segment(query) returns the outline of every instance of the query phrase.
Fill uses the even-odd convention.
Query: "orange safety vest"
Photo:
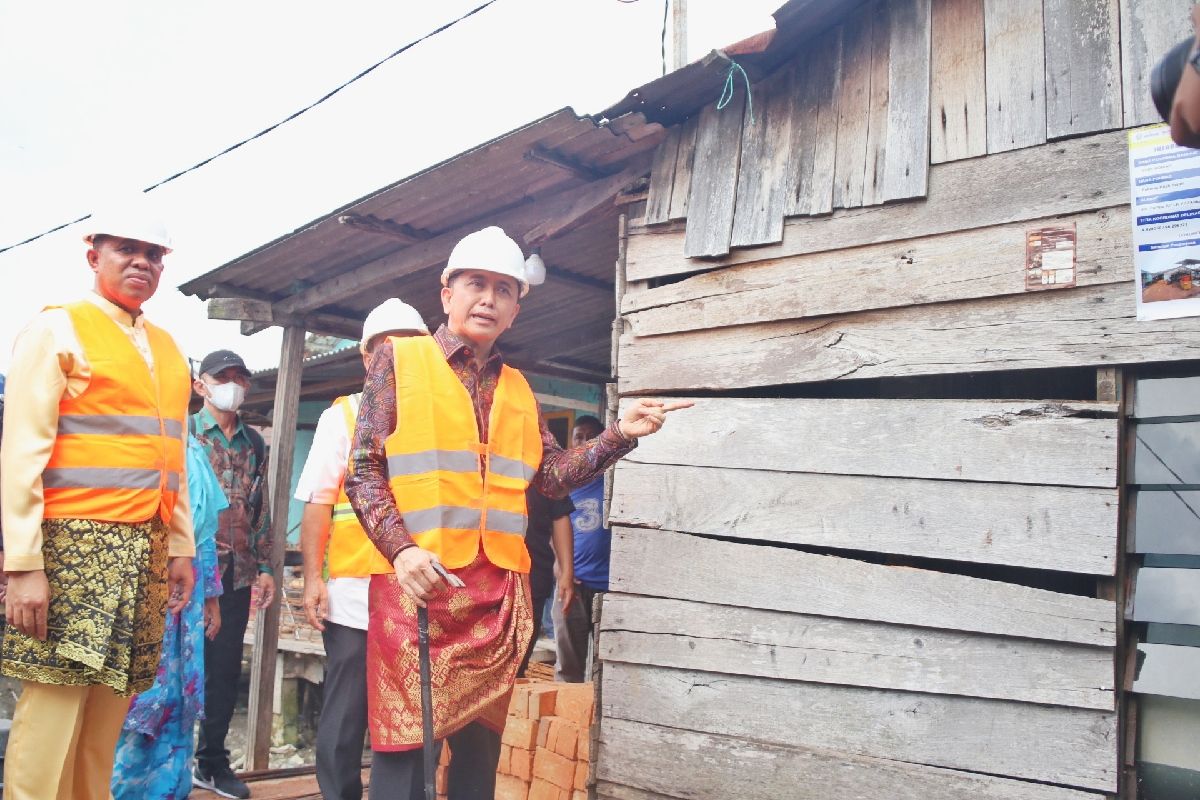
[[[461,568],[473,562],[481,545],[489,561],[500,568],[527,574],[531,561],[524,540],[527,523],[525,491],[541,464],[542,452],[538,407],[532,390],[520,371],[503,365],[493,400],[489,422],[489,442],[481,442],[472,399],[433,337],[393,337],[398,429],[386,440],[390,485],[408,531],[419,546],[434,553],[447,568]]]
[[[44,517],[104,520],[112,522],[143,522],[157,515],[168,523],[174,509],[184,467],[186,423],[191,381],[187,363],[168,333],[146,322],[145,329],[154,361],[153,374],[127,335],[101,308],[84,301],[62,306],[70,318],[92,374],[87,387],[78,397],[60,399],[57,437],[42,477],[44,490]]]
[[[329,577],[365,577],[375,574],[393,573],[393,567],[368,538],[356,515],[344,488],[344,479],[333,507],[328,556]],[[333,405],[341,407],[349,440],[353,441],[357,415],[361,399],[361,392],[353,395],[336,398]]]

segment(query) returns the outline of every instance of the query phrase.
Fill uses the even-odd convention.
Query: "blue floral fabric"
[[[187,451],[187,481],[196,538],[195,588],[188,604],[176,617],[168,613],[160,663],[153,686],[133,699],[117,746],[111,787],[115,800],[141,800],[145,798],[183,800],[191,790],[191,764],[195,742],[194,723],[203,715],[204,699],[204,600],[222,594],[215,539],[218,513],[228,505],[220,485],[199,442],[190,436]]]

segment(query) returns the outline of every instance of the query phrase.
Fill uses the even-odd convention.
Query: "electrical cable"
[[[498,0],[487,0],[459,17],[448,22],[401,47],[377,62],[366,68],[313,102],[272,125],[224,149],[219,152],[144,189],[144,194],[200,168],[225,155],[265,135],[300,116],[328,100],[341,91],[391,60],[417,45],[449,29],[493,5]],[[14,244],[0,247],[0,254],[32,242],[64,228],[90,218],[90,213],[72,221],[68,221]]]

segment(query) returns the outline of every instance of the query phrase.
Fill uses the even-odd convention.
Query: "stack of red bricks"
[[[587,800],[587,777],[591,759],[591,727],[594,704],[594,690],[591,684],[518,683],[515,687],[502,739],[495,796],[496,800]]]

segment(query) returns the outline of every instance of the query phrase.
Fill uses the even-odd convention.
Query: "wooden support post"
[[[284,331],[275,397],[268,479],[273,543],[271,563],[276,580],[276,598],[270,607],[257,611],[252,655],[247,740],[247,767],[253,770],[268,769],[272,729],[280,615],[284,592],[282,568],[285,543],[288,530],[288,512],[300,389],[305,331],[302,327],[287,327]]]
[[[679,70],[688,64],[687,55],[687,0],[672,0],[672,70]]]
[[[1122,734],[1118,743],[1118,797],[1135,797],[1136,770],[1137,712],[1136,697],[1130,691],[1137,647],[1136,628],[1126,624],[1126,608],[1132,593],[1132,573],[1130,561],[1129,521],[1132,510],[1126,485],[1132,462],[1132,439],[1129,435],[1129,417],[1132,411],[1132,376],[1126,376],[1120,368],[1106,367],[1096,369],[1096,400],[1118,403],[1118,450],[1117,481],[1119,510],[1115,576],[1097,581],[1097,596],[1116,601],[1116,650],[1114,657],[1114,684],[1116,708]]]
[[[617,385],[619,344],[620,338],[624,331],[624,320],[621,311],[627,283],[626,274],[626,264],[628,241],[628,217],[624,212],[618,216],[618,256],[615,266],[615,276],[614,295],[615,305],[610,360],[610,373],[612,381],[606,387],[608,404],[605,424],[610,424],[618,415],[619,394]],[[603,524],[608,527],[613,487],[613,469],[605,472],[604,485]]]

